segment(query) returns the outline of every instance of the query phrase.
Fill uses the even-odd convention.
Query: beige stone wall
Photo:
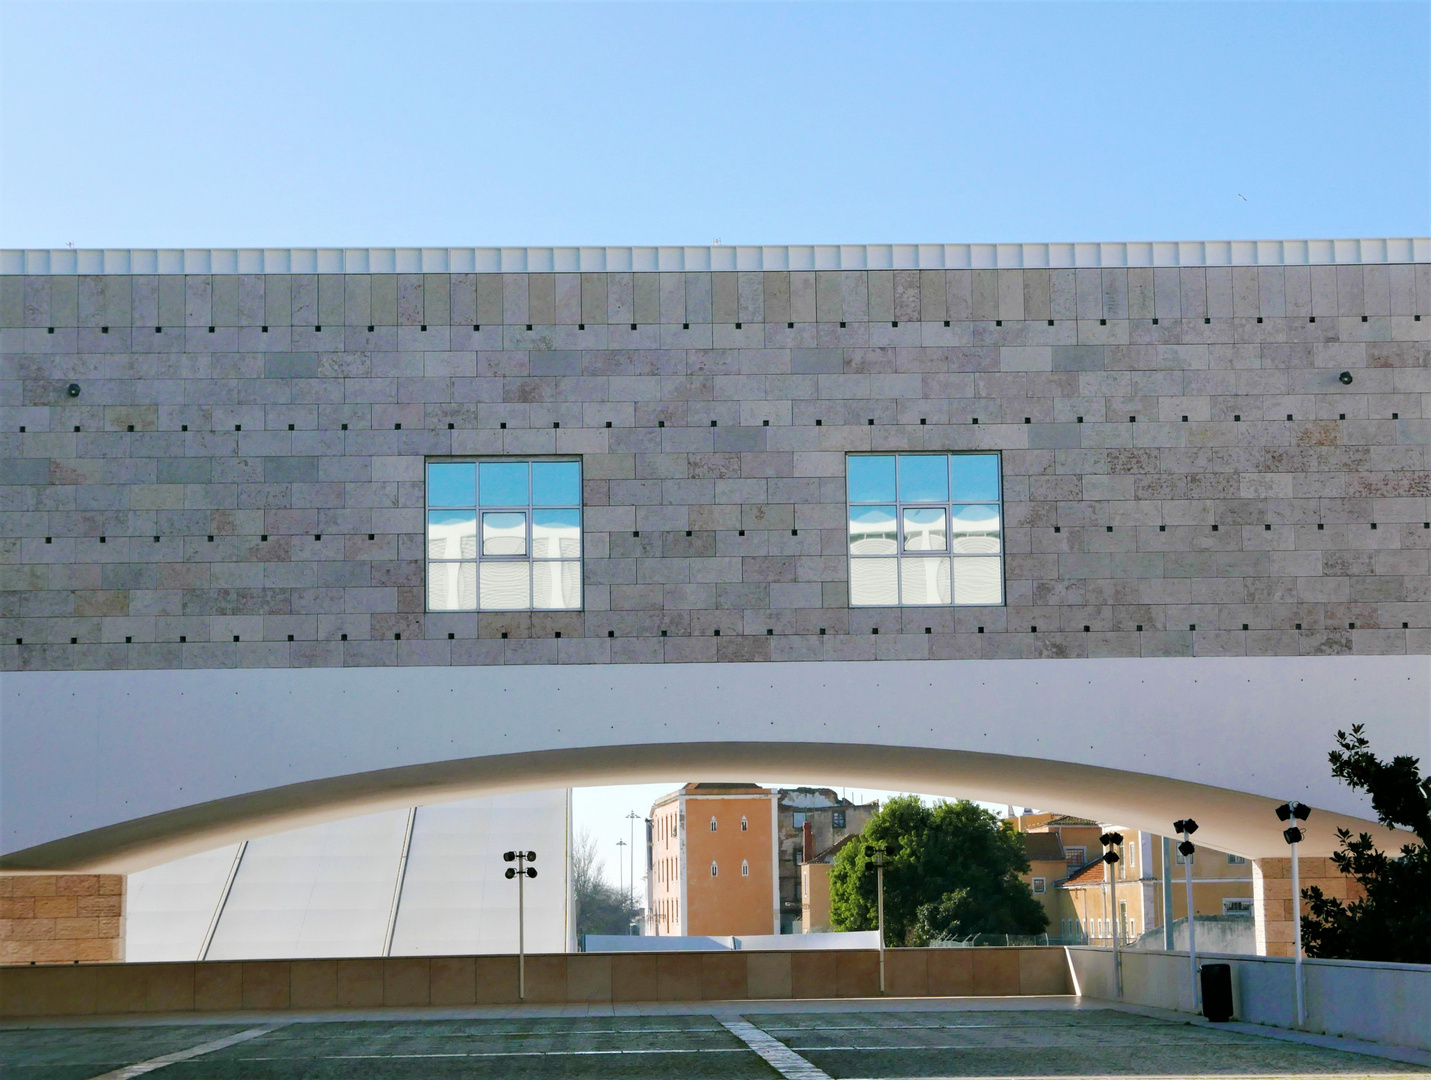
[[[122,875],[49,875],[0,876],[0,965],[52,964],[119,961],[124,959],[123,914],[125,879]]]
[[[1257,950],[1259,955],[1292,956],[1294,937],[1294,908],[1290,858],[1272,858],[1254,861],[1253,866],[1253,894],[1257,933]],[[1302,857],[1299,861],[1299,884],[1303,891],[1314,885],[1319,887],[1326,896],[1347,901],[1358,899],[1364,894],[1357,881],[1340,873],[1330,858]],[[1301,915],[1307,912],[1306,902],[1301,902]]]
[[[0,976],[0,1016],[43,1016],[161,1012],[314,1009],[390,1006],[497,1004],[516,1002],[517,957],[465,957],[179,963],[9,969]],[[536,1002],[675,1001],[879,997],[879,959],[877,950],[551,954],[526,957],[526,1000]],[[890,949],[886,956],[886,988],[889,996],[959,996],[1071,994],[1068,962],[1062,948],[982,948],[978,949]]]

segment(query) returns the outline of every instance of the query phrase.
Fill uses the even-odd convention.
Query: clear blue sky
[[[1177,239],[1427,234],[1431,229],[1431,5],[1350,3],[529,5],[463,4],[84,4],[0,2],[0,246],[223,246],[765,243]]]

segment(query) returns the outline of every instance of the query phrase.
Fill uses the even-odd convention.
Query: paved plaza
[[[1229,1028],[1049,998],[1017,1001],[823,1002],[651,1006],[420,1011],[235,1017],[200,1023],[191,1018],[14,1025],[0,1029],[0,1073],[9,1080],[123,1080],[159,1072],[164,1080],[351,1080],[437,1080],[441,1078],[669,1078],[673,1080],[796,1080],[961,1077],[1263,1077],[1431,1074],[1431,1064],[1416,1064],[1257,1034],[1240,1025]]]

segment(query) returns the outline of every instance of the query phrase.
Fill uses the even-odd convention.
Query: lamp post
[[[641,819],[641,815],[633,810],[626,815],[630,823],[630,833],[631,837],[630,844],[631,855],[630,878],[630,885],[629,894],[634,905],[635,894],[634,893],[634,860],[635,856],[634,835],[634,826],[636,821]]]
[[[1108,832],[1100,835],[1100,841],[1105,847],[1104,859],[1106,868],[1105,872],[1110,894],[1111,934],[1113,951],[1116,995],[1120,1000],[1123,995],[1121,961],[1119,942],[1121,929],[1117,904],[1115,865],[1122,859],[1117,849],[1123,842],[1123,836],[1116,832]]]
[[[1196,956],[1194,906],[1192,879],[1192,861],[1196,849],[1189,839],[1190,835],[1196,831],[1198,826],[1195,820],[1190,818],[1174,821],[1174,830],[1182,835],[1183,839],[1179,844],[1177,850],[1184,857],[1187,919],[1189,942],[1190,974],[1193,1012],[1198,1012],[1200,1000]]]
[[[1284,838],[1290,847],[1291,855],[1292,890],[1292,914],[1294,930],[1294,972],[1297,1024],[1299,1028],[1305,1026],[1305,1011],[1302,964],[1302,938],[1300,920],[1300,900],[1298,845],[1304,837],[1304,833],[1297,823],[1306,821],[1310,815],[1310,807],[1295,801],[1290,801],[1275,809],[1279,820],[1290,823],[1283,833]]]
[[[510,880],[515,877],[518,882],[519,904],[519,958],[518,979],[519,1001],[525,1001],[524,956],[524,882],[526,878],[534,878],[538,875],[535,868],[526,864],[535,861],[536,854],[533,850],[521,851],[508,851],[503,854],[504,861],[509,863],[516,862],[516,867],[508,867],[505,872],[505,877]]]

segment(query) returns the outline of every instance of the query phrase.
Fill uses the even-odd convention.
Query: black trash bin
[[[1233,1018],[1233,1004],[1231,970],[1230,965],[1225,963],[1210,963],[1201,965],[1199,969],[1200,975],[1203,1015],[1211,1022],[1226,1022]]]

